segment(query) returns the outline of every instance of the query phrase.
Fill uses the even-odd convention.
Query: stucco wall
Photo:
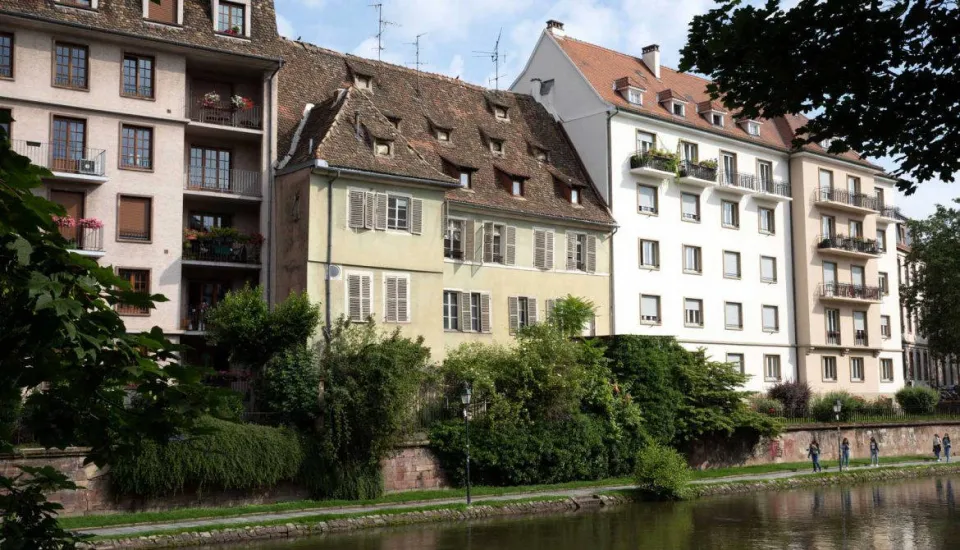
[[[307,259],[305,251],[309,250],[309,228],[311,224],[310,193],[310,170],[302,170],[276,177],[274,210],[275,228],[275,248],[276,252],[274,277],[276,298],[280,301],[292,292],[300,292],[306,290],[307,278]],[[318,295],[314,300],[320,300]]]

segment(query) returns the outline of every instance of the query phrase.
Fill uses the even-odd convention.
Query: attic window
[[[374,141],[374,151],[377,156],[392,156],[393,152],[393,142],[389,140],[384,140],[378,139]]]
[[[746,125],[746,130],[749,135],[756,136],[760,136],[760,123],[753,121],[748,121]]]
[[[496,155],[504,155],[504,141],[497,139],[490,139],[490,148],[492,153]]]
[[[511,194],[514,196],[523,196],[523,181],[519,179],[513,179],[511,183]]]
[[[357,74],[355,77],[355,85],[358,89],[365,90],[372,90],[372,77],[368,75]]]
[[[494,109],[494,114],[496,119],[501,120],[508,120],[508,110],[506,107],[500,106],[495,105],[493,111]]]
[[[535,159],[541,162],[549,162],[549,152],[543,149],[534,146],[533,151],[533,155]]]
[[[399,129],[401,119],[400,117],[392,116],[388,116],[386,117],[390,123],[394,128]]]
[[[461,170],[459,173],[459,178],[460,186],[465,189],[468,189],[472,187],[472,173],[467,170]]]
[[[436,137],[438,141],[445,142],[450,142],[450,131],[442,129],[436,129]]]
[[[581,203],[581,197],[579,189],[572,187],[571,186],[569,194],[569,198],[571,203],[577,205]]]
[[[676,116],[685,117],[685,108],[683,104],[675,101],[672,104],[671,112]]]
[[[723,127],[724,125],[724,118],[722,114],[718,113],[711,113],[711,122],[714,126]]]
[[[642,92],[639,88],[629,87],[627,90],[626,98],[629,103],[636,105],[643,105],[642,97],[643,99]]]

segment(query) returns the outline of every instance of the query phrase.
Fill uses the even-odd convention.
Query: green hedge
[[[936,411],[936,407],[940,398],[939,392],[931,388],[917,386],[915,387],[905,387],[898,391],[895,396],[897,402],[904,411],[909,414],[932,414]]]
[[[304,455],[299,437],[295,432],[282,428],[233,423],[212,418],[201,420],[201,427],[210,430],[208,434],[163,445],[147,442],[140,447],[137,453],[110,465],[112,487],[119,495],[164,496],[190,491],[229,490],[247,490],[273,486],[281,482],[295,480],[300,470]]]

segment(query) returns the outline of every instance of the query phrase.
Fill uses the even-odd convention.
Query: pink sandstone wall
[[[386,492],[392,492],[425,489],[434,489],[443,488],[448,486],[439,462],[427,446],[427,442],[414,442],[403,446],[397,450],[394,456],[382,462],[381,466]]]

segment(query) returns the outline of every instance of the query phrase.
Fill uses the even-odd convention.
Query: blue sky
[[[383,37],[382,60],[412,67],[415,57],[414,40],[420,33],[420,56],[423,70],[461,78],[467,81],[492,87],[494,71],[490,58],[474,52],[491,50],[501,30],[501,87],[508,87],[522,68],[548,19],[563,21],[568,35],[622,52],[639,54],[642,47],[654,43],[660,44],[664,65],[677,67],[679,51],[685,41],[687,25],[694,15],[709,10],[715,3],[711,0],[275,0],[280,33],[338,51],[376,58],[377,11],[369,5],[382,1],[384,19],[397,23],[387,27]],[[960,194],[960,186],[931,182],[922,185],[917,193],[910,197],[899,196],[897,202],[912,217],[927,216],[937,202],[946,203]],[[893,168],[889,160],[880,160],[882,165]],[[797,0],[786,0],[783,4],[793,4]]]

